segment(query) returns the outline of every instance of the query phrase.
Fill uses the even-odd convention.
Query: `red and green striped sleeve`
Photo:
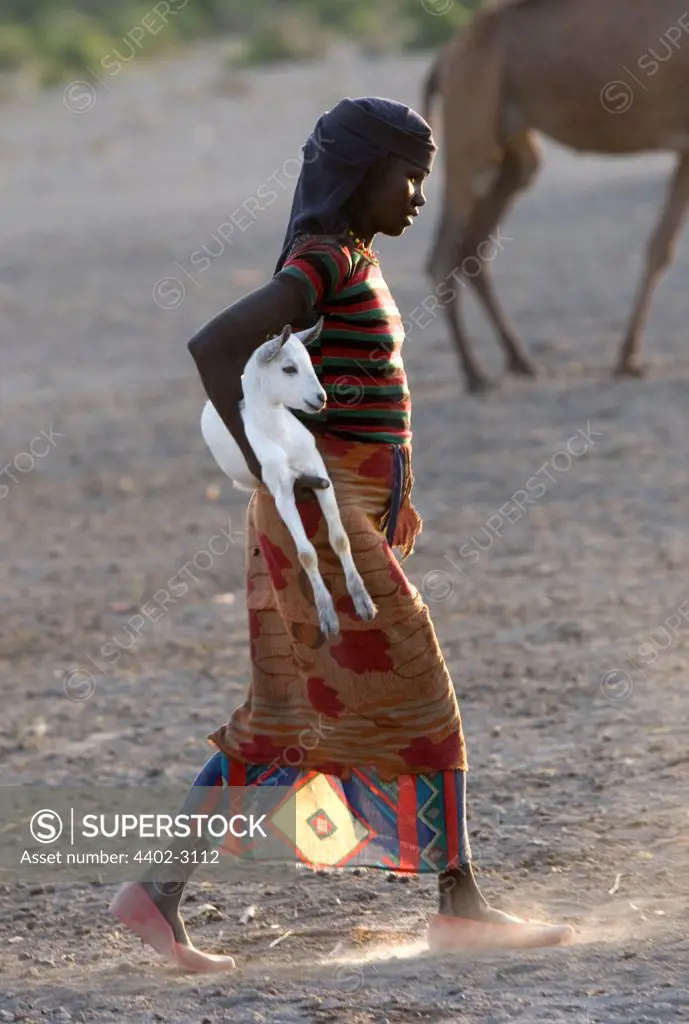
[[[280,278],[288,277],[298,282],[307,294],[311,309],[330,301],[337,293],[352,272],[352,261],[348,250],[342,243],[318,241],[306,244],[297,250],[288,258],[280,271],[276,276]]]

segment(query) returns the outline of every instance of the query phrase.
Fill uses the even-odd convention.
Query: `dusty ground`
[[[655,300],[646,346],[655,363],[645,382],[618,382],[609,376],[647,237],[662,200],[668,156],[606,162],[549,148],[545,173],[503,228],[509,239],[495,265],[502,298],[544,374],[536,383],[506,381],[486,400],[467,399],[440,320],[410,334],[405,352],[414,394],[416,497],[426,527],[408,572],[425,589],[460,698],[470,750],[470,825],[485,890],[497,904],[533,916],[549,915],[575,924],[578,942],[563,952],[432,959],[423,946],[424,921],[435,903],[430,880],[389,884],[385,877],[297,877],[261,885],[192,885],[189,900],[192,933],[204,946],[236,955],[238,971],[212,981],[175,975],[118,929],[105,911],[114,885],[0,885],[0,1020],[399,1024],[410,1022],[648,1024],[689,1018],[687,986],[687,636],[687,491],[686,422],[689,399],[685,241]],[[222,482],[202,444],[197,422],[203,395],[184,343],[201,322],[270,274],[282,234],[300,145],[319,112],[342,96],[375,92],[417,102],[425,59],[359,64],[345,54],[327,64],[217,82],[214,60],[201,50],[182,65],[131,69],[106,83],[92,109],[70,113],[60,91],[3,109],[0,172],[4,193],[0,305],[3,327],[2,464],[11,463],[44,430],[52,439],[32,444],[40,459],[20,458],[0,493],[2,636],[2,781],[8,783],[187,784],[208,753],[204,738],[241,699],[248,663],[242,602],[242,497]],[[236,541],[114,666],[98,654],[105,642],[121,639],[131,615],[229,524]],[[439,174],[425,215],[409,237],[380,244],[391,285],[406,316],[427,294],[419,269],[437,210]],[[234,210],[271,178],[279,198],[192,280],[190,257]],[[491,537],[480,529],[536,473],[547,489],[527,513]],[[483,364],[502,377],[498,347],[472,306],[470,319]],[[156,281],[175,276],[187,293],[176,308],[162,308],[151,297]],[[585,457],[556,456],[579,430],[593,430]],[[158,288],[158,301],[173,306],[181,294],[169,280]],[[82,85],[67,97],[76,110],[91,103]],[[242,927],[238,914],[253,901],[256,921]],[[234,604],[213,601],[218,593],[235,593]]]

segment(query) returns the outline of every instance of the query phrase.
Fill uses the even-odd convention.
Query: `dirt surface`
[[[192,883],[187,904],[191,933],[202,947],[234,954],[237,971],[212,980],[175,974],[118,927],[106,912],[114,884],[0,884],[0,1021],[71,1021],[404,1024],[411,1022],[648,1024],[689,1019],[687,674],[689,625],[686,432],[689,374],[686,338],[689,249],[684,241],[654,301],[646,348],[654,363],[645,381],[617,381],[610,374],[648,236],[660,208],[671,158],[662,154],[618,161],[579,157],[548,145],[542,179],[509,216],[495,270],[502,299],[543,373],[536,382],[507,379],[490,330],[471,305],[469,318],[483,364],[501,383],[484,399],[467,398],[440,318],[410,330],[405,351],[414,399],[416,501],[426,526],[407,571],[428,599],[460,700],[469,746],[470,829],[485,893],[501,908],[573,923],[578,937],[569,949],[532,953],[432,958],[424,944],[424,923],[434,908],[433,880],[388,881],[383,874],[294,876],[260,885]],[[242,591],[244,498],[219,477],[197,427],[203,394],[185,342],[206,318],[270,275],[281,242],[301,144],[319,113],[344,95],[382,94],[417,103],[426,58],[361,63],[344,50],[326,64],[236,76],[218,75],[216,56],[202,49],[180,63],[131,67],[92,97],[82,86],[2,108],[3,247],[0,267],[2,463],[15,467],[0,480],[2,780],[5,784],[187,785],[209,753],[205,738],[241,701],[249,664]],[[407,237],[379,244],[388,281],[406,318],[428,292],[419,268],[430,241],[442,179],[430,182],[428,210]],[[135,613],[187,565],[196,581],[132,642],[126,627]],[[220,248],[212,233],[269,180],[278,198]],[[210,567],[199,555],[224,528],[234,540]],[[218,256],[196,273],[190,256],[206,243]],[[536,476],[521,516],[504,506]],[[243,926],[238,915],[253,902],[257,917]]]

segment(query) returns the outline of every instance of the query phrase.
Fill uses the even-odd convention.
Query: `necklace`
[[[350,228],[347,228],[346,233],[354,242],[358,250],[365,256],[375,264],[378,264],[378,257],[372,248],[366,245],[364,241],[356,236]]]

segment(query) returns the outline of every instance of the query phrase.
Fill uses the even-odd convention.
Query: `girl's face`
[[[384,174],[375,176],[366,189],[361,217],[362,223],[357,225],[359,231],[367,238],[380,233],[390,236],[400,236],[412,223],[426,201],[422,187],[428,172],[401,158],[393,158]]]

